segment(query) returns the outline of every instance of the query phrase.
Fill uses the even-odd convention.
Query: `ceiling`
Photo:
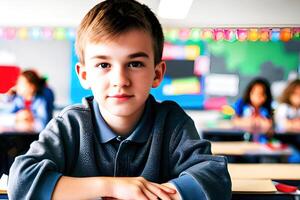
[[[159,19],[164,27],[252,27],[300,27],[300,0],[251,0],[194,0],[190,11],[186,19],[180,20],[175,20]],[[95,0],[19,0],[0,0],[0,26],[77,26],[84,15],[89,9],[99,1]],[[138,0],[147,5],[156,13],[158,9],[159,0]]]

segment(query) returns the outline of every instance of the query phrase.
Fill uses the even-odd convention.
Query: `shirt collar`
[[[131,133],[129,133],[127,138],[125,139],[128,140],[138,143],[142,143],[147,141],[150,135],[151,129],[153,122],[153,112],[151,108],[152,100],[153,102],[153,97],[150,95],[146,102],[145,108],[141,118]],[[93,98],[93,107],[95,118],[95,123],[96,131],[99,137],[100,143],[106,143],[112,140],[117,138],[118,134],[117,134],[110,128],[101,115],[97,101]]]
[[[140,120],[137,124],[133,131],[127,139],[128,140],[139,143],[142,143],[147,141],[150,135],[151,131],[151,127],[153,127],[153,109],[151,109],[152,105],[152,101],[151,101],[153,97],[151,96],[150,95],[146,102],[145,108],[142,116]]]
[[[105,143],[117,137],[117,136],[110,128],[104,120],[100,112],[98,104],[94,98],[93,101],[93,108],[95,116],[95,120],[96,130],[99,137],[101,143]]]

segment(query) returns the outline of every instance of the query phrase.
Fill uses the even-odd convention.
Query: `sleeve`
[[[26,154],[17,157],[10,169],[8,185],[8,195],[10,200],[27,199],[51,199],[52,194],[56,184],[62,174],[68,166],[68,158],[64,155],[71,155],[74,150],[71,145],[65,146],[68,142],[58,133],[66,133],[67,129],[62,122],[62,118],[56,118],[49,123],[45,130],[40,133],[39,140],[32,143],[29,150]]]
[[[243,113],[243,108],[244,104],[242,99],[240,99],[242,98],[238,99],[234,105],[235,113],[236,116],[241,117],[242,117]]]
[[[184,200],[190,200],[195,199],[195,195],[197,195],[197,199],[223,199],[221,200],[231,199],[231,181],[227,166],[227,161],[224,157],[211,155],[210,143],[205,140],[200,140],[193,122],[190,118],[172,135],[170,145],[170,156],[171,154],[170,162],[172,177],[177,177],[177,178],[170,180],[176,187]],[[190,191],[197,191],[191,193]]]

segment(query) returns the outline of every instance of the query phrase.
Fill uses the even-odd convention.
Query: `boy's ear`
[[[78,77],[80,81],[81,86],[85,89],[90,89],[89,83],[87,79],[87,75],[86,68],[83,64],[79,63],[77,63],[76,66],[76,72]]]
[[[163,79],[164,75],[166,71],[166,63],[163,61],[160,62],[160,63],[155,66],[155,76],[152,84],[152,88],[154,88],[158,87]]]

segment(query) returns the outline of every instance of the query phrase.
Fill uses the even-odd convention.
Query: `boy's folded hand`
[[[172,200],[172,195],[176,194],[176,189],[171,188],[166,186],[167,185],[163,185],[148,181],[145,178],[141,177],[122,177],[118,178],[112,178],[112,183],[111,181],[112,187],[112,197],[114,198],[126,200],[124,199],[130,199],[149,200],[147,199],[154,200],[160,199],[165,200]]]
[[[178,193],[176,188],[175,185],[172,185],[174,184],[167,182],[169,183],[164,183],[161,185],[167,186],[169,188],[173,188],[175,191],[176,189],[176,193],[171,194],[168,196],[170,196],[172,200],[181,200],[182,199],[180,194],[179,191]]]

